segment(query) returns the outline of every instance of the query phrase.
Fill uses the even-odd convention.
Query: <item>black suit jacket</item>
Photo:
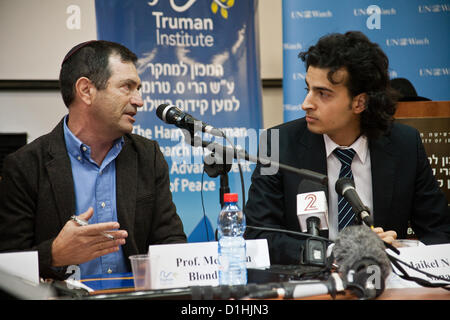
[[[4,161],[3,178],[0,182],[0,251],[38,250],[40,275],[45,278],[64,278],[63,273],[55,272],[51,265],[51,244],[64,225],[75,212],[75,197],[71,166],[65,145],[62,120],[52,132],[39,138],[10,155]],[[150,244],[186,242],[186,238],[181,221],[176,212],[169,187],[168,167],[157,143],[134,134],[128,134],[123,137],[125,141],[122,151],[116,159],[116,185],[118,221],[121,229],[127,230],[128,234],[123,250],[126,258],[130,255],[147,252]]]
[[[420,240],[426,244],[430,244],[450,242],[450,218],[448,212],[448,204],[434,177],[418,131],[412,127],[395,123],[390,134],[369,142],[372,176],[374,225],[387,230],[395,230],[400,238],[406,238],[409,220]],[[302,177],[280,169],[276,175],[261,175],[261,165],[258,164],[253,174],[245,211],[248,225],[269,227],[300,231],[296,211],[296,199],[297,191]],[[307,128],[305,119],[301,118],[270,129],[265,134],[270,142],[271,130],[279,129],[279,162],[293,167],[312,170],[327,175],[327,170],[325,144],[322,135],[311,133]],[[283,233],[262,231],[247,228],[246,238],[268,238],[269,250],[272,264],[298,264],[303,250],[303,241]]]

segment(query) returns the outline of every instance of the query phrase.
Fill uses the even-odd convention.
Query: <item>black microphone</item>
[[[328,216],[327,193],[327,186],[304,178],[298,186],[297,197],[297,216],[302,232],[306,232],[312,236],[305,241],[304,249],[300,264],[324,266],[326,265],[326,253],[327,243],[320,239],[314,238],[320,235],[319,234],[320,230],[328,230]]]
[[[328,230],[328,190],[327,186],[308,179],[302,179],[297,190],[297,213],[299,222],[302,232],[306,232],[315,236],[319,236],[319,230]],[[323,197],[321,197],[316,193],[322,191],[323,191]]]
[[[223,132],[203,122],[184,112],[177,107],[173,105],[166,104],[162,104],[158,106],[156,112],[157,116],[163,121],[168,124],[173,124],[179,128],[188,130],[192,135],[197,131],[201,131],[215,136],[224,137]]]
[[[358,220],[363,222],[369,227],[373,227],[373,220],[370,214],[368,207],[363,204],[359,196],[356,191],[355,186],[353,179],[347,177],[343,177],[338,179],[335,185],[335,189],[338,194],[343,196],[348,202],[352,207],[352,208],[355,213]]]
[[[385,245],[378,235],[365,225],[348,226],[341,231],[336,239],[332,252],[335,262],[338,266],[339,273],[346,277],[347,287],[353,290],[360,298],[367,299],[371,299],[379,296],[385,290],[385,282],[391,270],[390,262],[385,249]]]
[[[266,291],[270,289],[269,285],[251,284],[245,285],[230,285],[208,286],[196,286],[176,288],[149,290],[144,290],[129,292],[109,293],[98,295],[91,295],[83,297],[74,297],[75,299],[88,300],[161,300],[217,300],[242,299],[255,292],[262,291]]]

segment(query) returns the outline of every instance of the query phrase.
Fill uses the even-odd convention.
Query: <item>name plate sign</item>
[[[441,244],[439,245],[434,245],[410,247],[404,247],[398,248],[400,252],[400,256],[388,249],[387,252],[411,266],[435,276],[428,276],[412,269],[402,264],[403,268],[410,276],[420,278],[432,283],[449,283],[436,277],[438,276],[450,281],[450,244]],[[401,278],[392,272],[385,285],[389,288],[398,288],[421,287],[413,281],[408,281]],[[393,266],[392,266],[399,274],[403,274]]]
[[[219,285],[218,278],[218,242],[200,242],[198,243],[172,244],[162,245],[151,245],[149,247],[151,282],[151,289],[160,289],[209,285],[214,286]],[[267,239],[258,239],[256,240],[246,240],[247,268],[261,268],[270,266]]]
[[[34,284],[39,285],[39,274],[38,255],[38,251],[23,251],[25,252],[20,252],[0,253],[0,270],[23,279],[29,281]]]

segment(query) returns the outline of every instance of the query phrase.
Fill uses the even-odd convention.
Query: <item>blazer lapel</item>
[[[395,178],[395,174],[396,160],[395,151],[391,145],[390,140],[384,136],[376,140],[370,142],[370,148],[371,166],[372,178],[373,208],[374,222],[375,226],[384,224],[389,218],[388,214],[391,204],[393,193],[393,189]]]
[[[297,154],[299,158],[298,162],[303,164],[304,168],[321,173],[326,175],[327,171],[326,154],[324,141],[322,135],[314,134],[309,131],[310,130],[305,130],[304,135],[299,139],[300,148]]]
[[[282,161],[287,165],[300,169],[306,169],[327,175],[327,170],[325,148],[323,139],[321,135],[317,135],[310,132],[305,128],[302,128],[305,130],[291,133],[291,140],[284,147],[282,152],[284,156]],[[297,193],[311,192],[312,191],[320,190],[319,183],[306,179],[302,176],[292,173],[288,173],[285,177],[287,185],[286,187]],[[328,197],[328,185],[324,186],[327,195]]]
[[[299,148],[293,148],[297,151],[295,153],[296,158],[294,166],[303,169],[307,169],[322,174],[327,175],[327,167],[325,145],[322,135],[313,134],[307,129],[304,134],[300,138],[298,142]],[[320,190],[324,190],[328,201],[328,184],[322,186],[319,182],[303,179],[303,177],[298,177],[299,184],[298,186],[297,193],[302,193]]]
[[[53,195],[56,202],[61,227],[68,221],[71,215],[75,214],[75,196],[73,179],[70,162],[65,145],[63,127],[63,119],[51,133],[51,141],[49,147],[49,159],[45,164],[49,176],[49,180],[52,187]]]
[[[120,225],[120,229],[126,230],[130,234],[134,234],[135,216],[135,209],[137,193],[137,182],[138,178],[137,174],[138,170],[137,165],[137,155],[129,138],[125,137],[124,136],[125,142],[119,155],[116,159],[116,174],[117,214]],[[137,246],[133,237],[128,237],[126,243],[123,247],[124,251],[127,256],[137,250]]]
[[[326,153],[324,140],[322,135],[312,133],[308,130],[305,130],[304,134],[299,141],[300,148],[298,153],[299,161],[298,163],[302,164],[303,168],[327,175],[327,170]],[[307,181],[303,180],[297,191],[299,193],[309,192],[319,190],[324,190],[327,201],[328,202],[329,195],[328,184],[324,185],[321,185],[317,182]],[[328,239],[329,234],[328,230],[321,230],[319,235]]]

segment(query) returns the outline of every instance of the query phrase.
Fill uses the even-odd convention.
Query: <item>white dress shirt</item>
[[[368,140],[366,136],[360,136],[351,146],[347,147],[339,146],[325,134],[323,134],[326,149],[329,197],[329,202],[328,206],[329,210],[328,214],[329,224],[329,238],[332,240],[336,239],[338,232],[338,196],[335,190],[335,184],[338,179],[341,166],[339,159],[335,156],[333,152],[335,148],[345,149],[352,148],[354,149],[356,153],[351,165],[356,190],[363,204],[367,206],[373,215],[373,206],[372,183],[371,169],[370,152],[368,146]]]

